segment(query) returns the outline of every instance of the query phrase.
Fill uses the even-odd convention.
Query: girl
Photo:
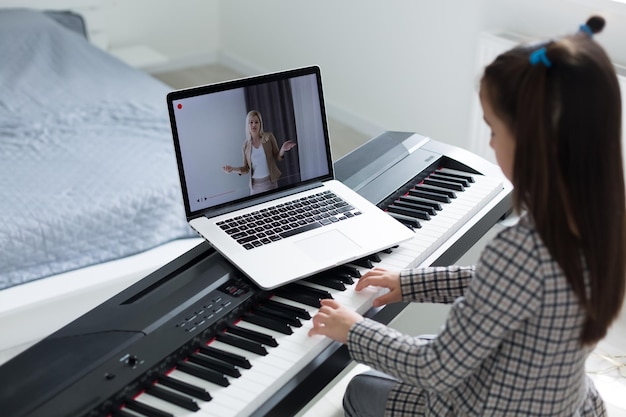
[[[514,185],[514,207],[520,215],[519,223],[499,233],[483,252],[477,267],[426,268],[393,272],[375,268],[363,276],[356,286],[357,291],[371,285],[388,288],[390,292],[374,300],[375,307],[402,300],[453,303],[442,332],[429,343],[406,335],[359,315],[331,300],[324,300],[309,334],[322,334],[346,344],[353,359],[382,371],[357,376],[350,382],[344,398],[346,416],[584,416],[607,415],[602,400],[584,371],[585,360],[617,316],[624,297],[626,245],[625,194],[621,155],[621,100],[615,71],[605,51],[591,38],[604,27],[604,19],[593,16],[576,34],[538,44],[519,46],[497,57],[485,70],[479,89],[485,120],[492,130],[490,142],[503,173]]]

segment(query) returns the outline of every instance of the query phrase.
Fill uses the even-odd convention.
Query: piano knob
[[[139,363],[139,360],[137,356],[135,355],[130,355],[128,358],[127,362],[129,366],[134,367]]]

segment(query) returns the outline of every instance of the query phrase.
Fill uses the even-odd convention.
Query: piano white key
[[[128,407],[124,407],[122,408],[123,412],[124,412],[131,416],[144,417],[146,417],[145,416],[134,411],[129,409]],[[116,417],[116,414],[113,414],[113,417]]]
[[[302,349],[298,354],[293,354],[291,350],[281,348],[281,344],[275,348],[268,348],[268,356],[261,356],[247,353],[238,348],[227,345],[219,345],[220,349],[246,356],[252,365],[251,369],[242,371],[242,376],[231,381],[231,388],[240,388],[244,390],[254,385],[251,380],[255,372],[262,372],[264,376],[262,386],[264,393],[257,395],[249,395],[245,397],[254,399],[249,403],[241,402],[233,407],[230,415],[246,415],[256,409],[291,378],[295,375],[300,368],[297,364],[306,364],[316,357],[328,345],[328,341],[320,336],[312,338],[308,338],[308,326],[304,326],[295,330],[289,337],[300,341]],[[215,393],[214,400],[222,401],[221,397],[225,392],[231,396],[227,390],[222,390]],[[289,366],[285,370],[285,364]]]
[[[169,402],[153,396],[145,392],[136,397],[136,400],[142,403],[156,408],[164,412],[170,413],[177,417],[189,413],[194,415],[200,417],[197,412],[185,409]]]
[[[246,393],[246,391],[236,387],[234,389],[230,386],[226,387],[219,386],[202,379],[175,369],[170,375],[171,376],[199,387],[206,389],[213,398],[209,401],[205,401],[197,400],[200,410],[199,412],[193,412],[186,410],[180,412],[176,417],[189,416],[197,416],[200,412],[200,415],[213,416],[228,416],[233,415],[232,410],[231,403],[239,402],[251,395]]]

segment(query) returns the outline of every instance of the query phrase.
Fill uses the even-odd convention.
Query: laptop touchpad
[[[345,259],[349,257],[354,256],[355,252],[360,246],[340,231],[334,229],[323,233],[294,242],[296,246],[315,259],[324,258]]]

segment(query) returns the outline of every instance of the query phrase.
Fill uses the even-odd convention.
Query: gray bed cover
[[[63,27],[41,13],[24,9],[0,9],[0,199],[0,290],[63,272],[136,254],[175,239],[195,236],[186,223],[165,100],[168,87],[144,73],[127,65],[90,44],[83,37]]]

